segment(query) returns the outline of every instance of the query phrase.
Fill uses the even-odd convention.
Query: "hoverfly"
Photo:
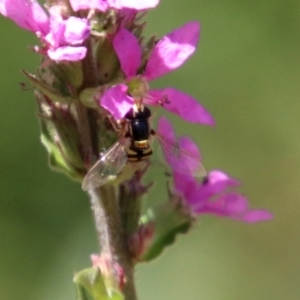
[[[103,185],[112,180],[116,179],[119,173],[120,173],[127,163],[133,164],[148,161],[149,158],[153,153],[150,143],[151,137],[155,137],[159,142],[161,147],[167,151],[170,156],[178,160],[189,161],[189,164],[197,164],[198,168],[196,177],[204,177],[206,172],[202,164],[190,153],[181,149],[178,143],[171,141],[155,132],[151,127],[149,121],[152,115],[150,109],[137,101],[124,117],[124,124],[123,133],[117,142],[104,152],[96,163],[88,172],[84,178],[82,185],[82,189],[86,191],[91,188],[95,188]],[[183,174],[188,168],[184,168],[181,170],[175,170]]]

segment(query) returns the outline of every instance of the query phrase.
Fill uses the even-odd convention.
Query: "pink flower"
[[[223,217],[228,217],[237,220],[252,223],[269,220],[273,217],[271,213],[265,210],[253,210],[248,208],[248,200],[243,196],[237,193],[228,191],[228,189],[238,187],[240,183],[223,172],[221,171],[215,170],[210,172],[205,180],[201,183],[197,182],[192,176],[184,176],[181,174],[175,172],[174,179],[174,188],[176,193],[180,195],[183,202],[190,210],[195,215],[208,214],[212,214]]]
[[[142,50],[137,39],[131,32],[124,28],[120,29],[113,39],[113,46],[119,58],[122,70],[126,77],[126,84],[119,84],[112,87],[101,97],[99,95],[100,104],[105,108],[117,119],[122,118],[131,107],[135,98],[142,98],[144,102],[149,105],[156,105],[160,104],[169,111],[178,115],[186,121],[208,125],[213,125],[214,121],[210,114],[200,105],[196,99],[174,88],[161,89],[148,91],[148,81],[158,78],[179,67],[193,54],[198,43],[200,28],[199,23],[195,22],[190,22],[176,29],[161,39],[156,45],[152,51],[145,67],[143,67],[142,60]],[[140,71],[142,67],[144,71]]]
[[[95,9],[100,11],[105,12],[110,8],[119,9],[128,8],[138,10],[143,10],[155,7],[159,2],[159,0],[88,0],[90,1],[84,0],[70,0],[71,5],[74,11],[76,11],[84,9]]]
[[[50,32],[46,35],[44,39],[48,45],[48,49],[47,53],[50,59],[59,61],[60,60],[76,61],[84,58],[87,50],[86,47],[80,46],[84,41],[85,39],[89,37],[90,31],[90,27],[87,19],[83,19],[75,17],[69,17],[68,19],[64,20],[60,14],[56,7],[51,7],[49,11],[50,13]]]
[[[58,7],[52,6],[49,11],[50,13],[50,19],[40,6],[35,0],[0,0],[0,13],[11,19],[24,29],[34,32],[46,44],[45,51],[52,60],[63,61],[63,60],[74,61],[80,60],[84,58],[87,50],[86,47],[80,46],[90,33],[90,28],[87,19],[72,17],[64,20],[60,14]]]

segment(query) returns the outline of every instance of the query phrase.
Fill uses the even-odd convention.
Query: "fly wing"
[[[82,188],[85,192],[90,189],[96,188],[105,184],[110,180],[114,180],[123,168],[127,162],[127,156],[124,145],[120,140],[107,150],[95,164],[88,172],[84,178],[82,184]]]
[[[164,157],[166,161],[171,167],[173,171],[183,174],[201,178],[202,177],[206,176],[206,171],[204,167],[201,162],[201,158],[200,153],[198,148],[189,138],[185,137],[180,138],[179,142],[171,140],[164,136],[155,132],[153,134],[157,139],[163,151]]]

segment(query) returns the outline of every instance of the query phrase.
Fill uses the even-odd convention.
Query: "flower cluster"
[[[81,60],[86,57],[87,48],[83,45],[85,40],[92,34],[93,29],[93,20],[90,15],[85,18],[70,16],[70,8],[74,13],[82,10],[97,10],[104,13],[110,9],[114,9],[118,10],[127,9],[126,13],[128,16],[135,15],[132,11],[142,10],[154,7],[158,4],[158,0],[137,1],[123,0],[98,0],[90,1],[80,0],[62,1],[56,5],[48,7],[48,14],[41,7],[37,1],[33,0],[0,0],[0,13],[5,16],[11,19],[21,27],[34,33],[39,37],[42,43],[42,48],[35,48],[42,53],[46,53],[50,59],[57,61],[76,61]]]
[[[0,1],[0,12],[14,21],[21,27],[34,33],[40,38],[43,45],[41,49],[36,48],[36,51],[39,51],[48,55],[50,59],[58,61],[66,60],[71,61],[79,60],[85,57],[87,49],[83,46],[81,46],[85,39],[87,39],[90,33],[90,26],[88,20],[84,18],[71,17],[64,19],[62,15],[62,11],[56,6],[49,8],[49,17],[36,1],[31,1]]]

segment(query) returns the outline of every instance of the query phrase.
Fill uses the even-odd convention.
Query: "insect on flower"
[[[151,141],[152,137],[156,138],[164,152],[174,161],[179,162],[183,166],[176,169],[177,172],[184,174],[191,174],[196,177],[202,177],[206,175],[206,171],[198,158],[194,157],[193,154],[180,147],[179,143],[173,141],[161,135],[152,129],[150,124],[151,112],[149,108],[143,105],[142,100],[135,100],[135,103],[120,122],[122,124],[121,135],[118,141],[102,154],[100,158],[88,172],[84,178],[82,185],[83,190],[99,187],[115,179],[127,163],[132,164],[150,160],[148,159],[153,153],[151,145]]]

